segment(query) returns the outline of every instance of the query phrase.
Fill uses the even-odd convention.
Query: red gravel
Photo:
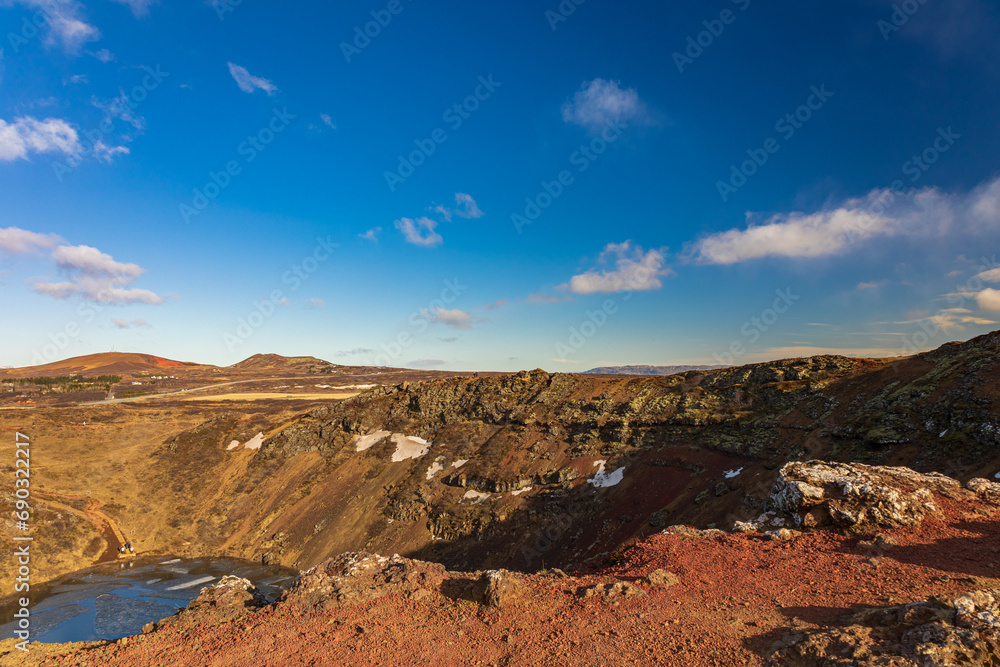
[[[519,598],[497,610],[436,595],[416,602],[392,595],[364,605],[325,612],[296,610],[288,605],[278,605],[232,622],[203,624],[194,631],[169,627],[135,639],[64,653],[68,647],[36,647],[28,657],[0,643],[0,664],[172,666],[317,665],[677,665],[762,665],[769,647],[791,627],[831,623],[858,607],[877,606],[998,585],[1000,516],[982,506],[954,504],[942,499],[948,518],[926,520],[922,526],[883,532],[899,544],[881,554],[858,545],[859,537],[819,531],[782,543],[742,534],[695,538],[669,533],[655,535],[627,551],[618,565],[577,572],[569,579],[532,575]],[[648,591],[650,595],[611,602],[594,597],[583,600],[575,592],[582,586],[617,580],[635,583]],[[658,567],[678,574],[681,583],[666,589],[647,586],[639,579]]]

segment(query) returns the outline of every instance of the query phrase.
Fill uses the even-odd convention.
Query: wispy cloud
[[[41,120],[28,116],[22,116],[9,123],[0,118],[0,161],[12,161],[18,159],[27,159],[30,153],[62,153],[66,155],[76,155],[83,151],[77,131],[64,120],[55,118]]]
[[[445,365],[445,361],[437,359],[418,359],[408,363],[407,365],[414,368],[431,368],[443,366]]]
[[[939,311],[934,315],[925,317],[918,317],[903,321],[893,322],[893,324],[918,324],[929,321],[933,323],[946,333],[953,330],[963,330],[965,325],[987,325],[996,324],[995,321],[972,315],[970,310],[963,308],[952,308]],[[979,297],[984,293],[980,292],[975,298],[983,310],[995,310],[986,306],[992,305],[989,294],[984,300],[986,304],[985,307]],[[1000,300],[997,300],[995,309],[1000,311]],[[993,290],[985,290],[985,292],[995,292],[999,298],[1000,293]]]
[[[376,227],[370,229],[363,233],[358,235],[359,238],[378,243],[378,235],[382,229],[381,227]]]
[[[462,330],[471,329],[476,320],[472,315],[467,312],[460,309],[445,309],[435,305],[432,309],[422,309],[421,314],[426,320],[443,324],[458,330]]]
[[[641,247],[632,245],[631,240],[620,243],[611,243],[606,246],[598,257],[598,264],[614,266],[609,269],[593,268],[582,274],[573,276],[567,285],[559,286],[576,294],[607,293],[625,291],[646,291],[660,289],[662,285],[661,277],[669,276],[674,272],[665,265],[665,258],[662,249],[651,249],[645,253]]]
[[[145,319],[135,319],[131,321],[127,321],[122,319],[113,318],[111,321],[114,326],[119,329],[144,328],[151,328],[151,326]]]
[[[95,52],[88,52],[88,54],[94,57],[103,63],[107,63],[111,62],[115,60],[115,57],[107,48],[103,48]]]
[[[42,13],[45,17],[48,30],[43,42],[50,47],[59,43],[67,53],[76,54],[84,43],[100,39],[100,31],[83,19],[83,5],[76,0],[0,0],[0,6],[10,6],[18,4]]]
[[[571,100],[566,101],[561,108],[563,121],[574,124],[596,133],[604,129],[609,123],[620,122],[637,125],[653,125],[654,120],[646,104],[642,101],[634,88],[622,88],[619,82],[596,78],[583,84],[580,90],[575,93]]]
[[[416,220],[405,217],[395,221],[394,226],[403,233],[405,240],[409,243],[423,247],[433,247],[443,243],[443,237],[435,231],[438,225],[437,221],[431,219],[426,217],[421,217]]]
[[[308,310],[319,310],[325,308],[325,302],[323,299],[314,297],[307,300],[304,307]]]
[[[440,205],[431,206],[432,211],[439,213],[449,222],[456,216],[467,219],[476,219],[482,217],[484,214],[480,209],[473,197],[465,193],[455,193],[456,208],[451,208]]]
[[[273,95],[278,89],[272,82],[264,78],[251,75],[246,68],[230,62],[228,64],[230,73],[242,92],[251,93],[258,89],[265,91],[269,95]]]
[[[376,351],[374,349],[366,348],[359,348],[361,347],[350,350],[344,351],[339,351],[334,354],[334,356],[340,358],[350,356],[354,356],[373,353]]]
[[[119,4],[123,4],[129,6],[136,17],[143,17],[149,14],[149,7],[159,1],[157,0],[112,0]]]
[[[938,237],[956,232],[995,227],[1000,217],[1000,178],[996,178],[964,194],[950,194],[936,188],[927,188],[898,194],[888,189],[875,189],[863,197],[851,199],[838,206],[811,213],[795,212],[772,215],[760,224],[753,224],[754,215],[748,214],[749,225],[744,229],[733,229],[711,235],[693,244],[686,254],[698,264],[732,264],[769,257],[810,258],[844,254],[857,245],[878,238],[907,237]]]
[[[883,286],[889,282],[886,280],[881,280],[879,281],[861,282],[856,285],[856,290],[862,291],[869,290],[873,290]]]
[[[321,112],[320,117],[323,123],[327,126],[332,129],[337,129],[337,127],[330,115]]]
[[[490,303],[484,304],[480,307],[490,310],[495,310],[500,308],[508,303],[510,301],[507,299],[499,299]]]

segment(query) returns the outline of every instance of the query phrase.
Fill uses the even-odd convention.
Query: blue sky
[[[338,363],[462,369],[582,371],[597,365],[635,363],[739,363],[825,352],[876,356],[905,354],[994,330],[1000,320],[1000,173],[998,8],[985,0],[811,3],[724,0],[694,3],[514,2],[484,6],[453,2],[268,3],[261,0],[173,3],[144,0],[0,0],[0,286],[4,317],[0,364],[17,366],[112,349],[225,365],[259,352],[315,355]]]

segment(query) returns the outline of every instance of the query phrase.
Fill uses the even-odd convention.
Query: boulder
[[[814,630],[793,632],[773,646],[768,664],[792,667],[952,667],[956,665],[1000,665],[1000,589],[972,591],[954,599],[935,598],[899,606],[867,610],[850,617],[844,625]]]

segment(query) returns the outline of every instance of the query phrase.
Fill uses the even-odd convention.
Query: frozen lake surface
[[[44,584],[32,586],[30,593],[31,640],[56,643],[106,639],[110,640],[140,633],[145,624],[168,617],[197,597],[201,589],[230,574],[248,579],[271,600],[289,586],[298,574],[297,570],[232,558],[203,558],[183,559],[166,556],[148,556],[125,561],[106,563],[68,574]],[[13,638],[15,602],[12,596],[3,599],[0,605],[0,639]]]

